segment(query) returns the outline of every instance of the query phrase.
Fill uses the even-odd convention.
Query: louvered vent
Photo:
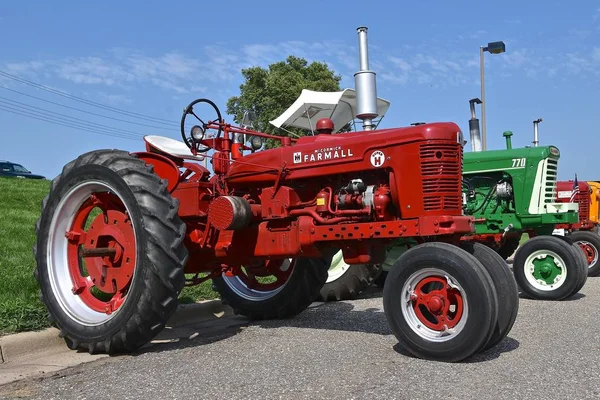
[[[462,148],[460,145],[444,144],[424,144],[420,146],[421,172],[423,185],[422,190],[425,211],[450,210],[456,210],[461,208],[461,192],[462,188],[461,184],[462,168]]]

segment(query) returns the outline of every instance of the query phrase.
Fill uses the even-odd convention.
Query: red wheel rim
[[[433,276],[429,276],[419,281],[411,295],[412,306],[415,314],[421,323],[430,329],[441,332],[454,327],[458,324],[463,314],[464,306],[463,299],[460,291],[450,286],[445,277]]]
[[[135,235],[132,223],[121,200],[114,194],[105,192],[92,194],[79,208],[75,214],[71,225],[65,235],[68,240],[67,252],[69,273],[73,284],[72,292],[90,309],[108,314],[115,312],[124,302],[133,277],[136,261],[136,244]],[[91,212],[96,209],[101,211],[94,217]]]
[[[578,242],[578,243],[580,247],[583,251],[586,257],[588,265],[590,265],[597,259],[598,255],[596,250],[594,246],[587,242]]]

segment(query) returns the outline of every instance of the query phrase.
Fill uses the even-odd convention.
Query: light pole
[[[487,51],[492,54],[499,54],[505,52],[505,45],[503,41],[499,41],[495,42],[491,42],[486,46],[480,46],[480,69],[481,91],[481,109],[482,131],[482,146],[483,150],[487,150],[486,131],[485,101],[485,94],[484,71],[484,52]]]

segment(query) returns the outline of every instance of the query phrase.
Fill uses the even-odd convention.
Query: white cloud
[[[113,88],[129,91],[145,86],[163,89],[168,96],[204,93],[211,84],[218,83],[221,88],[226,88],[228,84],[237,84],[241,78],[240,70],[256,64],[266,68],[270,63],[282,60],[291,54],[313,61],[323,61],[342,77],[342,86],[353,86],[353,76],[359,67],[358,52],[355,43],[332,41],[307,42],[303,41],[286,41],[272,44],[256,43],[241,46],[237,48],[222,44],[216,44],[200,49],[197,54],[191,55],[173,51],[160,54],[149,54],[129,49],[117,48],[92,56],[66,57],[61,59],[5,63],[0,69],[33,80],[42,77],[56,85],[61,82],[50,80],[56,78],[87,86]],[[477,48],[472,51],[447,50],[442,43],[427,43],[427,53],[402,45],[392,49],[369,44],[370,68],[376,72],[378,79],[391,85],[430,84],[434,83],[438,86],[471,85],[478,82],[479,72],[479,58]],[[495,69],[500,73],[515,76],[519,74],[533,78],[551,77],[584,72],[600,75],[600,48],[563,55],[547,56],[533,50],[517,45],[512,39],[510,51],[500,55],[486,55],[486,68]],[[126,101],[115,97],[112,101]],[[471,34],[483,34],[482,30]]]

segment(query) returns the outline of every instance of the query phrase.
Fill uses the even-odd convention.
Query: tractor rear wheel
[[[490,275],[494,283],[498,296],[499,303],[498,316],[498,320],[491,337],[488,343],[484,346],[483,350],[489,349],[495,346],[503,340],[512,328],[517,317],[519,306],[519,294],[517,285],[514,276],[507,264],[498,253],[489,247],[483,244],[475,242],[476,243],[462,243],[461,247],[477,258],[486,269]]]
[[[125,151],[99,150],[84,154],[66,165],[60,175],[53,181],[48,196],[43,200],[41,216],[36,225],[37,240],[33,250],[37,264],[34,275],[41,287],[41,299],[48,309],[50,321],[54,323],[71,349],[84,349],[92,353],[99,352],[114,353],[132,351],[144,345],[160,332],[178,306],[178,296],[184,285],[183,263],[188,254],[184,242],[186,227],[178,215],[179,202],[169,195],[166,182],[153,173],[153,167]]]
[[[355,299],[373,281],[380,269],[377,265],[357,264],[350,265],[345,262],[343,257],[343,253],[340,249],[333,257],[328,273],[327,281],[321,290],[318,299],[320,301],[338,301]]]
[[[576,231],[569,235],[569,238],[576,244],[580,246],[584,253],[588,267],[587,272],[587,276],[596,276],[600,275],[600,264],[599,260],[600,248],[600,235],[592,232],[584,231]]]
[[[562,238],[548,235],[541,235],[533,238],[524,243],[517,251],[514,258],[513,267],[515,278],[520,288],[533,299],[546,300],[562,300],[576,293],[586,273],[582,268],[582,259],[574,247]]]
[[[232,307],[235,314],[240,314],[255,320],[288,318],[299,314],[318,298],[320,291],[327,279],[328,273],[328,267],[331,263],[331,256],[322,258],[301,258],[274,260],[258,263],[252,266],[244,266],[238,275],[229,276],[224,274],[217,278],[213,279],[213,287],[220,294],[222,301]]]
[[[465,359],[483,348],[489,340],[497,323],[498,313],[498,298],[494,283],[484,266],[475,257],[459,247],[439,242],[420,244],[409,249],[400,256],[388,274],[383,291],[383,299],[384,311],[391,330],[399,342],[412,354],[420,358],[449,362],[455,362]]]

